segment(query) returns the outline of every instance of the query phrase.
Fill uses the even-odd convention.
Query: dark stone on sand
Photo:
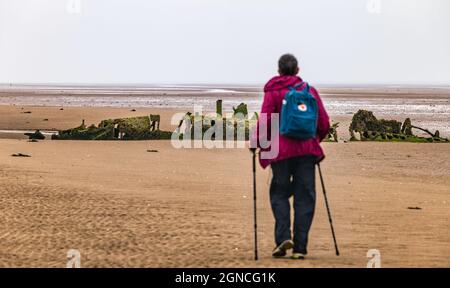
[[[26,154],[20,153],[17,153],[15,154],[10,155],[13,157],[31,157],[31,156]]]

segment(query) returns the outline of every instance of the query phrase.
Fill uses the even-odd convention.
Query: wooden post
[[[220,99],[216,101],[216,114],[222,116],[222,99],[221,101]]]

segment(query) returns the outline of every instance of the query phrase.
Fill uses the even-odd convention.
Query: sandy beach
[[[372,143],[323,143],[327,158],[322,165],[342,256],[334,256],[331,234],[319,182],[316,216],[311,232],[308,259],[300,262],[287,259],[273,259],[273,219],[268,197],[269,170],[257,169],[260,261],[253,262],[253,228],[251,170],[251,154],[245,149],[174,149],[169,141],[40,141],[36,143],[29,142],[20,134],[0,133],[0,209],[2,217],[0,224],[0,267],[66,267],[68,249],[79,249],[82,267],[365,267],[368,260],[366,254],[369,249],[379,249],[383,267],[450,267],[450,144]],[[130,108],[91,107],[47,107],[0,105],[0,130],[25,130],[30,129],[55,130],[76,127],[85,119],[88,125],[104,119],[159,113],[162,117],[161,130],[174,130],[169,122],[171,114],[183,109],[137,108],[133,113]],[[10,157],[13,153],[29,154],[30,158]],[[350,116],[342,115],[339,121],[350,121]],[[344,124],[341,135],[348,136]],[[149,148],[159,152],[150,153]]]

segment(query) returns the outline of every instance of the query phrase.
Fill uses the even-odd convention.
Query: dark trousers
[[[291,239],[291,219],[289,198],[293,195],[294,220],[293,231],[294,251],[307,254],[308,235],[312,222],[314,214],[316,197],[315,186],[315,166],[317,158],[311,155],[306,155],[287,159],[275,162],[271,164],[273,175],[270,187],[270,198],[272,210],[275,218],[275,236],[276,246],[280,245],[283,241]]]

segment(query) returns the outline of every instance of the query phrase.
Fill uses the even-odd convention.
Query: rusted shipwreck
[[[376,141],[407,142],[449,142],[448,138],[441,138],[438,130],[433,133],[426,129],[413,125],[410,118],[406,118],[403,123],[396,120],[377,119],[371,111],[364,110],[360,110],[354,114],[352,121],[349,127],[350,141]],[[429,135],[429,137],[421,137],[414,134],[413,129],[419,130]]]
[[[178,127],[174,132],[160,130],[160,115],[153,115],[137,117],[112,119],[104,120],[97,125],[86,126],[83,120],[80,126],[72,129],[63,130],[52,136],[52,140],[166,140],[174,138],[186,139],[203,139],[207,137],[212,140],[221,139],[248,140],[252,123],[256,123],[258,115],[255,113],[251,119],[248,119],[248,114],[247,105],[242,103],[235,108],[233,107],[234,114],[228,118],[222,116],[222,102],[220,99],[217,103],[216,116],[195,115],[189,112],[180,120]],[[219,129],[221,126],[223,130]]]
[[[184,115],[175,131],[166,131],[160,130],[160,115],[152,115],[136,117],[103,120],[97,125],[85,126],[84,120],[80,126],[72,129],[62,130],[51,137],[56,140],[166,140],[175,138],[184,139],[239,140],[249,140],[251,132],[259,117],[256,112],[251,118],[248,114],[247,104],[241,103],[237,108],[233,107],[233,114],[227,117],[222,115],[222,101],[218,100],[216,104],[216,114],[211,116],[205,115],[195,115],[189,112]],[[413,125],[409,117],[402,123],[396,120],[377,119],[371,111],[359,110],[353,117],[349,129],[351,141],[364,141],[425,142],[450,142],[447,138],[441,138],[438,130],[433,133],[426,129]],[[331,127],[325,141],[338,142],[337,129],[340,123],[334,123]],[[430,137],[423,137],[413,134],[413,128],[426,133]]]
[[[101,121],[97,126],[94,125],[86,126],[83,120],[81,125],[75,128],[61,131],[57,134],[52,136],[52,139],[57,140],[145,140],[170,139],[172,133],[168,131],[163,131],[159,129],[160,115],[150,115],[148,116],[134,117],[128,118],[110,119]]]

